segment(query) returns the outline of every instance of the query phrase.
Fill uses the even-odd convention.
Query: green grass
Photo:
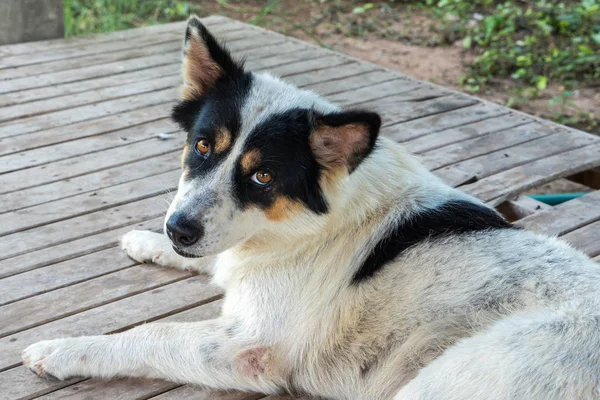
[[[470,78],[475,79],[477,85],[495,77],[508,77],[521,81],[528,86],[543,90],[553,81],[570,89],[600,78],[600,5],[597,0],[559,1],[538,0],[532,1],[509,0],[504,2],[496,2],[489,0],[464,1],[460,0],[441,0],[436,2],[429,0],[430,5],[435,6],[438,14],[452,13],[458,17],[458,21],[446,28],[464,32],[464,47],[471,48],[480,55],[472,65]],[[475,24],[469,23],[475,12],[481,12],[482,20]]]
[[[190,9],[189,2],[170,0],[64,0],[65,37],[92,33],[107,32],[185,19],[189,15]]]

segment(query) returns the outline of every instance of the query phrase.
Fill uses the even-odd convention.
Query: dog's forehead
[[[334,112],[340,109],[326,101],[316,93],[300,89],[266,73],[253,73],[222,87],[211,94],[201,107],[189,140],[189,145],[193,146],[199,138],[208,137],[213,143],[214,154],[208,161],[199,161],[194,157],[184,157],[190,172],[189,177],[201,176],[210,170],[218,170],[222,173],[239,168],[241,163],[254,166],[257,162],[249,163],[248,160],[257,160],[255,148],[261,147],[263,157],[282,156],[287,153],[286,149],[296,139],[290,134],[297,130],[298,110],[312,110],[322,113]],[[265,146],[265,140],[269,140],[274,145]]]
[[[242,140],[245,140],[254,133],[256,127],[267,122],[275,116],[283,114],[295,109],[310,109],[324,113],[338,111],[337,107],[332,105],[315,93],[310,91],[302,90],[277,78],[267,74],[262,73],[253,75],[252,84],[240,111]]]

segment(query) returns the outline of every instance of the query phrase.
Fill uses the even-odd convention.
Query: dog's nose
[[[203,230],[202,226],[189,220],[180,214],[174,213],[168,220],[166,224],[166,232],[168,236],[175,245],[185,247],[190,246],[197,242],[203,235]]]

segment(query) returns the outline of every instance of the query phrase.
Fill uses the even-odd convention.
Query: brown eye
[[[211,145],[209,140],[205,138],[200,138],[196,143],[195,148],[198,153],[202,155],[207,155],[211,149]]]
[[[270,184],[273,178],[272,174],[268,171],[264,170],[258,170],[251,178],[251,180],[260,185],[265,185]]]

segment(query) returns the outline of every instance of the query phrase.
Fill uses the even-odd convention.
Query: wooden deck
[[[208,285],[207,277],[135,263],[116,247],[119,236],[133,228],[160,229],[169,196],[166,191],[175,189],[179,173],[179,158],[184,136],[168,118],[180,80],[180,53],[184,22],[85,37],[0,47],[0,399],[23,399],[258,399],[264,396],[237,393],[221,394],[161,381],[134,380],[49,382],[37,378],[20,364],[20,351],[34,341],[67,336],[117,332],[144,322],[160,320],[190,321],[214,317],[219,313],[220,293]],[[221,17],[210,17],[204,21],[253,70],[269,70],[302,87],[312,89],[343,105],[367,107],[380,111],[385,121],[383,133],[420,155],[428,167],[451,183],[495,206],[509,199],[525,218],[518,223],[536,230],[559,235],[594,257],[600,256],[600,191],[555,207],[544,206],[529,199],[511,200],[528,188],[600,165],[600,138],[538,119],[286,37]]]

